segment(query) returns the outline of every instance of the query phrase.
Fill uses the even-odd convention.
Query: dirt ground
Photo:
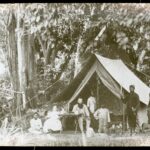
[[[113,134],[109,135],[101,134],[96,133],[93,137],[87,138],[83,135],[80,133],[75,133],[71,131],[67,131],[69,132],[64,132],[55,134],[39,135],[32,135],[27,133],[22,136],[20,134],[20,136],[19,140],[18,140],[14,138],[13,141],[14,142],[9,142],[9,145],[18,146],[124,146],[149,146],[150,144],[150,133],[139,133],[135,135],[130,136],[129,133],[124,133],[119,135]]]

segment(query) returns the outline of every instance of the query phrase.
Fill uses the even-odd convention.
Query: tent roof
[[[150,88],[143,82],[130,70],[128,68],[123,62],[122,60],[118,59],[119,60],[115,59],[115,60],[103,57],[97,54],[95,54],[99,62],[104,66],[107,71],[116,81],[119,85],[127,91],[129,92],[129,87],[131,84],[135,85],[135,91],[139,96],[140,101],[147,105],[149,104],[149,100]]]
[[[52,98],[52,102],[61,101],[72,101],[76,98],[78,94],[85,85],[85,83],[81,81],[83,81],[84,80],[87,84],[87,82],[94,72],[96,72],[103,83],[111,92],[119,98],[122,94],[121,92],[121,88],[129,92],[129,87],[131,84],[135,85],[135,92],[139,95],[140,101],[147,105],[149,104],[149,98],[150,88],[143,82],[124,64],[122,60],[118,59],[111,59],[100,56],[102,55],[94,54],[89,59],[89,60],[83,68],[70,84],[56,97],[53,100]],[[89,77],[88,75],[89,73]]]

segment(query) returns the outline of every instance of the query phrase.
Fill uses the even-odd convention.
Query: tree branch
[[[43,51],[44,56],[46,59],[46,49],[45,45],[44,45],[42,40],[38,32],[37,34],[37,38],[40,44]]]

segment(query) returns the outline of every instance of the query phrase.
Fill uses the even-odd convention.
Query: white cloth
[[[149,124],[148,123],[148,118],[147,109],[145,108],[141,109],[139,109],[137,113],[137,116],[138,124],[141,128],[143,123]]]
[[[96,101],[95,97],[91,96],[90,96],[87,101],[87,106],[92,114],[93,112],[94,114],[96,107]]]
[[[60,113],[56,111],[52,111],[54,112],[49,112],[48,115],[49,120],[48,118],[44,123],[43,130],[46,134],[48,131],[48,130],[57,131],[61,131],[62,129],[62,124],[59,118],[60,118],[59,115]]]
[[[34,118],[30,120],[30,125],[29,132],[31,133],[40,134],[41,132],[42,127],[42,123],[41,119],[37,118],[39,119],[34,119]]]
[[[84,104],[83,103],[83,108],[79,108],[77,103],[76,105],[74,105],[72,112],[73,112],[77,115],[81,114],[85,116],[89,116],[88,117],[90,116],[87,106]]]
[[[92,129],[94,128],[89,127],[86,132],[86,136],[89,137],[93,137],[95,134],[94,130]]]
[[[94,117],[97,119],[103,119],[107,122],[110,122],[110,114],[108,109],[106,108],[101,108],[99,109],[94,113]]]

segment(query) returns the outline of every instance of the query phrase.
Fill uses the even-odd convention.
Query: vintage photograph
[[[150,4],[138,3],[12,3],[0,4],[0,146],[32,146],[36,147],[41,146],[71,146],[86,146],[120,146],[124,147],[129,146],[150,146],[150,47]]]

